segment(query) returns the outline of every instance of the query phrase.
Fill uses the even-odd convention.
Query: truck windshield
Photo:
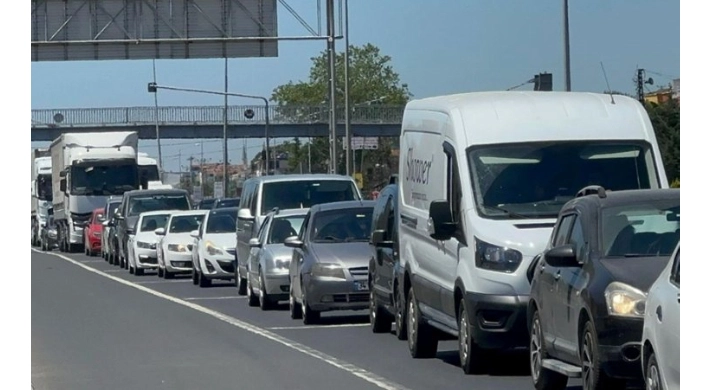
[[[556,218],[561,207],[575,196],[580,189],[590,185],[600,185],[609,190],[647,189],[659,187],[650,145],[640,142],[583,141],[579,142],[555,142],[478,146],[472,147],[467,151],[478,212],[481,217],[495,219],[524,218]]]
[[[306,208],[319,204],[342,201],[359,200],[359,194],[352,181],[344,180],[295,180],[291,181],[263,183],[263,194],[261,212],[262,216],[275,208],[283,209]]]
[[[135,197],[130,200],[128,216],[136,216],[144,212],[164,210],[190,210],[189,203],[186,195],[151,195],[153,196]]]
[[[138,167],[141,180],[141,182],[146,181],[146,182],[151,181],[160,181],[158,169],[156,165],[143,165]]]
[[[43,174],[37,177],[37,196],[39,200],[50,201],[52,200],[52,180],[51,175]]]
[[[120,195],[127,191],[136,189],[138,179],[135,165],[109,165],[105,166],[73,166],[71,169],[71,195]]]

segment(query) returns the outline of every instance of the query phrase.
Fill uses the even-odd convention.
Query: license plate
[[[355,289],[358,291],[366,291],[368,290],[368,286],[367,282],[363,281],[356,281],[355,284]]]

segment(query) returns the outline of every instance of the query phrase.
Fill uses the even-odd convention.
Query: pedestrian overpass
[[[155,139],[157,127],[161,139],[222,138],[224,133],[225,113],[224,106],[173,106],[153,107],[141,107],[42,109],[32,110],[31,141],[52,141],[62,133],[81,132],[137,131],[140,139]],[[330,111],[328,106],[272,106],[267,109],[262,106],[227,106],[227,138],[268,138],[328,137]],[[351,107],[350,119],[352,135],[356,137],[397,137],[400,133],[404,106],[371,106]],[[338,125],[335,132],[340,136],[345,136],[344,108],[340,107],[336,114]]]

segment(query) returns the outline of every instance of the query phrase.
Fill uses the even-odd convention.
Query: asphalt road
[[[54,389],[267,389],[272,388],[307,389],[463,389],[532,389],[526,353],[506,353],[495,357],[494,368],[486,375],[465,375],[460,368],[455,341],[440,342],[438,356],[433,359],[411,359],[406,343],[389,334],[373,334],[369,327],[367,312],[341,312],[324,314],[323,324],[308,326],[289,317],[287,304],[271,312],[249,307],[231,282],[214,282],[212,287],[202,288],[192,285],[189,276],[172,280],[159,279],[155,273],[135,276],[96,257],[87,257],[81,254],[40,253],[32,251],[32,383],[35,390]],[[571,380],[569,389],[581,389],[578,380]]]

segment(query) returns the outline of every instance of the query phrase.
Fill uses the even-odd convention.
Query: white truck
[[[40,246],[40,231],[47,223],[48,217],[52,210],[52,199],[51,158],[49,150],[45,149],[33,149],[31,159],[31,244],[34,246]]]
[[[52,166],[53,211],[59,249],[64,252],[79,250],[83,245],[83,228],[90,218],[94,209],[103,207],[110,196],[122,195],[127,191],[138,189],[140,185],[137,160],[138,134],[134,132],[110,132],[88,133],[66,133],[54,140],[50,147]]]
[[[158,167],[157,160],[152,158],[146,153],[142,152],[138,152],[138,165],[141,189],[169,189],[173,187],[162,183]]]

